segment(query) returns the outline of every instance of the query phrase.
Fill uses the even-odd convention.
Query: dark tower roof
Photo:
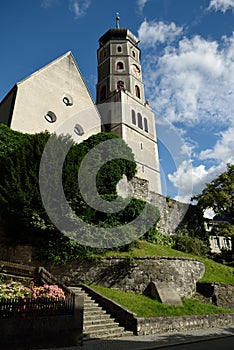
[[[128,29],[126,28],[111,28],[113,29],[109,29],[99,40],[99,46],[101,47],[111,40],[126,40],[126,39],[132,42],[133,45],[138,46],[139,41],[137,37]]]

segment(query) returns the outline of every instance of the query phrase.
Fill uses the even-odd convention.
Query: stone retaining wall
[[[234,324],[234,314],[211,314],[209,315],[201,315],[173,317],[141,318],[137,318],[137,335],[148,335],[162,333],[189,330],[200,328],[216,327],[225,326],[229,326]]]
[[[204,275],[205,268],[203,263],[194,259],[162,257],[150,257],[146,258],[136,258],[132,261],[126,258],[107,258],[96,261],[86,261],[74,263],[64,266],[46,266],[56,278],[68,285],[76,285],[80,283],[95,284],[131,292],[143,293],[150,282],[155,281],[169,282],[174,285],[177,292],[180,297],[191,297],[196,291],[196,282]]]
[[[234,285],[232,284],[218,283],[212,283],[201,282],[197,283],[197,292],[201,294],[205,297],[207,303],[211,303],[221,307],[230,308],[234,308]]]

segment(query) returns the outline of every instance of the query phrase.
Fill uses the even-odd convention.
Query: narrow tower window
[[[139,113],[137,113],[138,127],[142,129],[143,129],[142,115]]]
[[[132,112],[132,124],[136,125],[136,115],[134,110],[130,111]]]
[[[117,84],[117,90],[125,89],[124,88],[124,82],[122,81],[118,81]]]
[[[120,46],[118,46],[117,49],[118,52],[122,52],[122,47]]]
[[[135,51],[132,51],[132,55],[135,59]]]
[[[146,118],[144,118],[144,128],[145,132],[149,133],[148,132],[148,122]]]
[[[135,91],[136,97],[140,98],[140,90],[139,86],[136,85],[135,87]]]
[[[100,101],[103,101],[106,97],[106,86],[103,86],[100,93]]]
[[[117,62],[116,67],[117,70],[123,70],[124,68],[123,62]]]

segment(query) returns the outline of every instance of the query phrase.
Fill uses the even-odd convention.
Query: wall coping
[[[176,257],[158,256],[146,256],[142,257],[138,256],[132,258],[130,257],[124,257],[122,256],[118,257],[112,256],[114,257],[109,256],[107,257],[103,257],[99,260],[130,260],[132,259],[133,261],[138,260],[175,260],[182,261],[180,260],[187,261],[194,261],[203,263],[203,261],[195,258],[180,257]]]

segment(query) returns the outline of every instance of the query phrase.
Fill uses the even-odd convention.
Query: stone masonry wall
[[[204,296],[205,300],[203,300],[203,301],[222,307],[230,308],[234,308],[234,285],[232,284],[218,283],[212,283],[201,282],[197,283],[197,292]]]
[[[233,325],[234,321],[234,314],[212,314],[208,315],[201,315],[173,317],[144,318],[137,318],[137,335],[148,335],[161,333],[172,332],[202,328],[216,327]]]
[[[159,208],[160,214],[160,220],[158,224],[158,228],[161,233],[168,234],[175,234],[177,229],[179,225],[182,221],[188,209],[189,205],[184,203],[181,203],[168,197],[152,192],[149,192],[148,187],[148,181],[146,180],[134,177],[129,184],[125,176],[118,185],[117,189],[119,194],[123,196],[127,196],[131,195],[139,199],[146,201],[155,206]]]
[[[70,264],[59,268],[55,266],[47,267],[53,275],[54,275],[62,282],[68,285],[75,285],[83,282],[90,283],[132,292],[143,293],[148,285],[152,281],[160,281],[169,282],[174,285],[176,290],[180,297],[191,297],[196,291],[196,282],[204,275],[205,268],[203,263],[194,259],[157,257],[151,258],[137,258],[132,261],[126,258],[107,258],[96,261],[86,261]]]

